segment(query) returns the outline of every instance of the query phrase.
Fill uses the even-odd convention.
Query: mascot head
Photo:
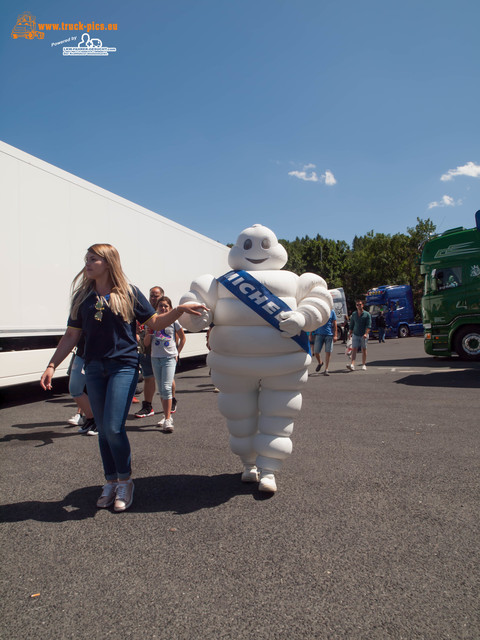
[[[260,270],[277,270],[282,268],[286,264],[288,257],[286,250],[278,241],[276,236],[271,230],[264,226],[259,224],[255,224],[241,232],[235,244],[230,250],[228,258],[229,265],[232,269],[253,271]]]

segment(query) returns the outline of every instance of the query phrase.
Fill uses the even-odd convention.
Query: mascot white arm
[[[281,270],[287,261],[287,253],[271,230],[261,225],[255,225],[241,232],[229,255],[229,264],[233,271],[218,280],[210,275],[201,276],[192,283],[190,291],[182,297],[180,303],[195,301],[206,305],[210,309],[200,317],[183,315],[179,321],[189,331],[198,331],[214,324],[210,336],[210,352],[206,361],[211,369],[213,382],[220,392],[218,397],[219,411],[226,417],[232,451],[240,457],[243,463],[242,482],[259,482],[260,491],[272,493],[277,490],[275,475],[292,450],[293,421],[301,409],[302,398],[300,390],[307,380],[311,357],[305,347],[305,331],[312,331],[328,321],[333,305],[326,283],[320,276],[309,273],[299,275]]]

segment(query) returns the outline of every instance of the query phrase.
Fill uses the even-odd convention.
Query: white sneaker
[[[174,431],[174,427],[172,418],[169,418],[164,421],[163,431],[166,433],[171,433]]]
[[[163,427],[165,423],[165,418],[162,418],[157,424],[158,427]]]
[[[116,494],[114,504],[114,512],[120,512],[124,511],[130,507],[133,501],[134,487],[133,481],[131,479],[127,481],[119,481],[116,486]]]
[[[354,371],[355,369],[355,365],[353,364],[347,364],[346,366],[348,370]]]
[[[247,483],[259,482],[259,473],[257,467],[254,465],[249,465],[244,465],[244,470],[241,476],[241,481]]]
[[[273,493],[277,492],[277,487],[274,475],[273,473],[264,473],[262,472],[260,477],[259,490],[264,492]]]
[[[362,365],[361,368],[363,371],[366,371],[367,369],[366,365]]]
[[[102,493],[98,500],[96,504],[97,508],[107,508],[113,504],[115,500],[117,483],[115,482],[113,483],[108,483],[103,486]]]
[[[82,414],[78,413],[77,413],[73,416],[67,421],[69,425],[76,426],[80,426],[85,422],[85,418]]]

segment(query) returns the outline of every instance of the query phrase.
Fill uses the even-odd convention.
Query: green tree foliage
[[[424,220],[417,218],[417,225],[413,228],[407,228],[407,234],[397,233],[393,235],[378,233],[371,230],[364,236],[354,238],[351,248],[346,242],[326,239],[319,235],[314,238],[307,237],[297,238],[293,241],[279,240],[287,250],[289,258],[285,269],[298,273],[311,272],[321,275],[327,282],[329,288],[343,287],[346,293],[349,310],[353,309],[355,298],[364,296],[369,289],[380,285],[397,284],[408,284],[412,287],[417,313],[419,313],[423,285],[419,270],[420,245],[435,231],[435,226],[430,219]]]

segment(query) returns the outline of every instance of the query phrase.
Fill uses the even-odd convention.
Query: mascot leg
[[[246,376],[222,373],[212,369],[211,376],[213,384],[219,389],[218,404],[220,413],[225,417],[230,436],[230,447],[233,453],[239,456],[243,463],[244,469],[241,478],[243,482],[258,482],[258,474],[256,464],[256,453],[254,447],[254,438],[258,429],[258,410],[259,380]]]
[[[291,435],[293,431],[294,421],[301,409],[302,401],[300,390],[308,379],[308,368],[279,376],[262,377],[258,403],[260,414],[258,422],[258,432],[254,439],[254,448],[257,453],[256,464],[261,471],[259,490],[272,493],[277,490],[274,473],[281,468],[283,461],[292,453],[292,446]]]

